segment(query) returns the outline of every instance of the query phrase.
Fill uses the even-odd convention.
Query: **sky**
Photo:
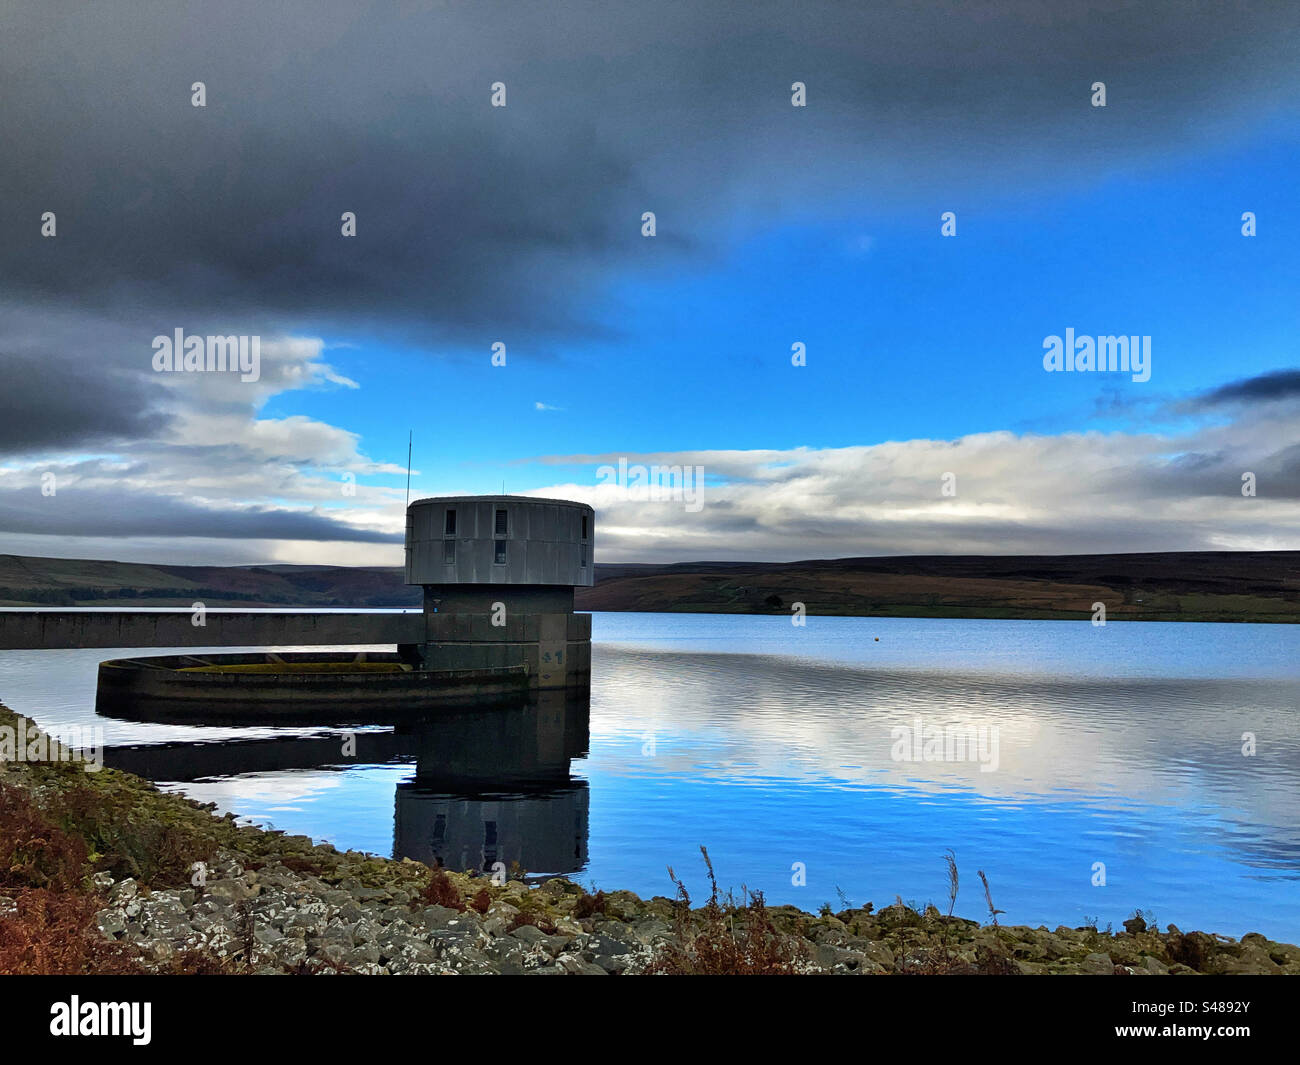
[[[866,555],[1300,549],[1300,200],[1300,6],[1244,3],[648,3],[609,5],[561,3],[10,4],[0,19],[0,226],[0,553],[185,564],[400,564],[409,433],[413,439],[410,496],[507,492],[584,500],[597,508],[597,561],[776,560]],[[1149,374],[1047,370],[1045,342],[1070,337],[1149,336]],[[258,374],[158,370],[154,337],[256,336]]]

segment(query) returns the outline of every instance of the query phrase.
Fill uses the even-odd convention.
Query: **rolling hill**
[[[596,565],[596,586],[576,593],[579,610],[787,614],[799,602],[812,615],[1061,618],[1090,617],[1095,602],[1105,603],[1108,617],[1133,620],[1300,621],[1300,552],[1187,552],[1060,556],[927,556],[854,558],[777,563],[713,562]],[[0,606],[187,606],[199,599],[210,607],[412,607],[420,603],[420,589],[404,585],[401,568],[273,565],[240,567],[174,566],[0,555]]]

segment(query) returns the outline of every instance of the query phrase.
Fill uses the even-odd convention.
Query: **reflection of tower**
[[[570,761],[584,754],[588,743],[589,695],[542,690],[535,701],[520,709],[446,713],[411,737],[418,762],[415,780],[397,785],[394,855],[459,869],[489,870],[499,861],[508,869],[515,863],[531,873],[572,873],[582,870],[587,860],[589,791],[586,782],[570,777]]]
[[[339,736],[282,737],[203,743],[186,742],[104,749],[105,764],[159,780],[182,782],[254,772],[272,773],[295,769],[326,768],[345,770],[351,765],[384,763],[416,757],[416,779],[397,786],[393,855],[457,868],[490,870],[496,861],[538,873],[575,873],[586,866],[589,796],[587,782],[570,776],[571,759],[585,755],[589,741],[589,691],[571,689],[538,691],[525,706],[476,710],[446,710],[388,732],[357,732],[354,758],[341,761]]]
[[[422,789],[415,782],[399,784],[397,792],[395,854],[430,864],[442,864],[452,869],[491,871],[499,861],[508,871],[516,865],[531,873],[576,873],[586,866],[589,794],[585,781],[576,781],[570,787],[537,793],[521,792],[462,798]]]

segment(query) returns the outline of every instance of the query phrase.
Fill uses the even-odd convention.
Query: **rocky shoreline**
[[[109,769],[89,774],[75,764],[13,761],[0,764],[0,817],[23,825],[0,824],[0,958],[0,972],[61,971],[212,972],[250,974],[632,975],[645,973],[904,974],[1300,974],[1300,948],[1251,933],[1238,940],[1202,932],[1157,931],[1138,913],[1120,931],[983,924],[896,902],[878,911],[870,905],[817,914],[714,894],[702,907],[684,895],[643,899],[627,891],[591,892],[565,877],[534,883],[429,868],[409,860],[390,860],[236,823],[185,797],[162,792],[146,780]],[[80,931],[49,916],[74,901],[87,920]],[[82,950],[70,952],[64,940],[85,934]],[[17,717],[0,707],[0,724]]]
[[[345,853],[334,877],[298,873],[278,860],[254,870],[232,855],[223,855],[202,893],[192,888],[146,892],[135,880],[101,881],[110,903],[97,915],[101,931],[139,947],[151,961],[167,963],[180,951],[201,950],[240,961],[259,974],[297,972],[395,974],[631,975],[653,970],[664,950],[682,946],[677,901],[662,896],[644,900],[628,892],[588,894],[580,885],[559,877],[533,887],[516,880],[495,886],[482,877],[447,873],[447,881],[467,899],[487,893],[484,911],[426,903],[411,890],[408,870],[395,871],[390,887],[368,887],[347,871],[350,863],[374,863],[375,858]],[[785,906],[766,911],[777,934],[791,939],[790,972],[864,975],[949,973],[1138,975],[1300,973],[1300,948],[1248,934],[1240,941],[1198,932],[1148,931],[1139,917],[1117,935],[1086,928],[992,927],[895,904],[877,913],[865,908],[818,916]],[[297,854],[313,851],[309,839],[289,837],[283,842]],[[688,920],[700,927],[708,918],[697,909]]]

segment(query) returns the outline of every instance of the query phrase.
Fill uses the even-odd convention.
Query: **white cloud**
[[[1276,411],[1273,425],[1261,428],[1258,417],[1173,437],[1151,433],[1083,432],[1052,436],[990,431],[949,441],[924,439],[829,449],[796,448],[785,451],[707,451],[551,457],[547,462],[614,466],[622,459],[648,467],[703,467],[706,481],[695,513],[680,499],[650,501],[615,484],[572,483],[547,486],[535,494],[580,499],[596,507],[599,561],[773,560],[907,554],[1038,554],[1184,550],[1300,548],[1300,509],[1294,464],[1278,442],[1296,439],[1296,413]],[[1241,495],[1241,472],[1259,470],[1259,495],[1252,499]],[[944,474],[953,474],[956,495],[942,495]]]

